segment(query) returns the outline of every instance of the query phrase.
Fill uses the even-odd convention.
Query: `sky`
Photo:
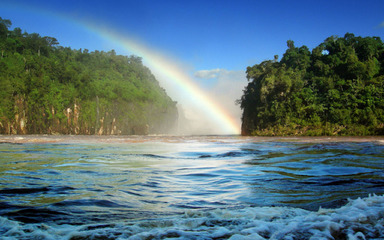
[[[271,59],[276,55],[281,58],[287,48],[286,41],[293,40],[296,46],[306,45],[311,49],[317,46],[331,35],[343,36],[348,32],[353,33],[357,36],[376,36],[384,38],[384,0],[340,0],[336,1],[288,0],[273,1],[245,0],[228,1],[206,0],[181,1],[171,0],[127,0],[123,1],[103,0],[39,0],[0,0],[0,17],[12,20],[12,27],[18,27],[29,33],[36,32],[43,36],[56,37],[61,46],[66,46],[76,49],[102,50],[107,51],[114,49],[118,54],[129,55],[140,55],[133,50],[102,36],[95,31],[91,31],[83,26],[91,24],[97,28],[115,32],[128,39],[132,39],[175,63],[199,87],[231,113],[240,126],[241,109],[233,102],[241,97],[242,91],[247,83],[245,71],[247,67]],[[165,88],[172,98],[182,104],[189,118],[200,114],[188,111],[190,102],[183,100],[183,94],[176,88],[164,82]],[[145,57],[142,62],[147,63]]]

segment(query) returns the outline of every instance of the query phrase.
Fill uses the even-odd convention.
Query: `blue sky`
[[[77,23],[88,22],[119,32],[128,38],[133,38],[183,64],[190,77],[234,114],[240,123],[241,110],[233,102],[240,98],[244,87],[247,83],[245,72],[247,67],[272,58],[276,55],[282,56],[286,49],[286,40],[293,40],[296,46],[307,45],[311,50],[332,35],[344,36],[345,33],[350,32],[358,36],[378,36],[384,39],[384,0],[324,0],[320,1],[300,0],[261,1],[257,0],[195,0],[191,1],[161,0],[127,0],[123,1],[105,0],[0,0],[0,17],[12,20],[12,27],[19,27],[29,33],[36,32],[43,36],[56,37],[61,45],[77,49],[101,50],[108,51],[114,48],[117,53],[125,55],[134,54],[86,30]],[[180,101],[177,96],[172,96],[176,101]]]
[[[2,0],[5,9],[0,9],[0,16],[11,19],[14,27],[19,27],[28,32],[36,32],[56,37],[62,45],[66,45],[76,48],[89,45],[88,49],[110,47],[105,44],[97,45],[97,42],[85,41],[78,33],[74,34],[70,25],[66,27],[56,26],[48,20],[45,24],[39,21],[34,21],[37,10],[41,10],[55,15],[59,14],[69,18],[90,21],[110,27],[127,35],[135,36],[147,44],[170,54],[193,66],[194,70],[203,70],[220,68],[230,70],[244,70],[247,66],[255,64],[267,59],[272,59],[275,54],[282,56],[286,48],[286,41],[291,38],[298,46],[306,45],[311,49],[319,44],[330,35],[337,35],[342,36],[347,32],[351,32],[356,35],[384,37],[384,27],[379,27],[384,21],[384,1],[380,0],[357,1],[353,0],[343,1],[256,1],[246,1],[242,0],[230,1],[211,1],[207,0],[181,1],[161,1],[138,0],[116,1],[86,1],[72,0],[68,1],[46,0]],[[14,6],[11,11],[8,6]]]

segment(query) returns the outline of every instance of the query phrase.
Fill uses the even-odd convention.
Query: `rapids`
[[[208,239],[333,239],[379,239],[384,237],[384,139],[379,137],[353,138],[269,138],[226,136],[0,136],[0,239]]]

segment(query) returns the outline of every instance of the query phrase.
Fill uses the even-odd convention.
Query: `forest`
[[[147,134],[168,133],[175,127],[178,117],[176,103],[169,97],[148,68],[144,66],[140,57],[117,55],[114,49],[108,52],[100,51],[89,52],[86,48],[77,50],[60,46],[58,40],[53,37],[43,37],[36,33],[29,34],[16,27],[10,31],[11,24],[10,20],[0,18],[0,134]]]
[[[248,84],[243,91],[242,97],[237,101],[242,109],[242,135],[279,136],[301,135],[306,136],[330,136],[334,135],[345,136],[384,135],[384,45],[380,37],[361,37],[347,32],[344,37],[331,36],[311,51],[306,46],[296,47],[291,39],[287,41],[287,49],[279,62],[279,56],[275,55],[273,60],[267,60],[246,69]]]

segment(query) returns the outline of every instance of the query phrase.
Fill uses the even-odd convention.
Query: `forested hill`
[[[384,45],[379,37],[357,37],[348,32],[344,37],[331,36],[311,51],[306,46],[296,47],[292,40],[287,41],[287,49],[280,61],[276,55],[274,60],[265,61],[247,68],[248,83],[239,102],[243,111],[242,120],[242,135],[384,135]]]
[[[142,64],[141,58],[134,56],[125,56],[117,55],[113,50],[108,52],[99,51],[77,50],[60,46],[57,40],[52,37],[42,37],[36,33],[29,34],[16,27],[10,31],[11,21],[0,18],[0,134],[138,134],[167,133],[175,127],[178,116],[176,104],[159,85],[157,81],[148,68]]]

